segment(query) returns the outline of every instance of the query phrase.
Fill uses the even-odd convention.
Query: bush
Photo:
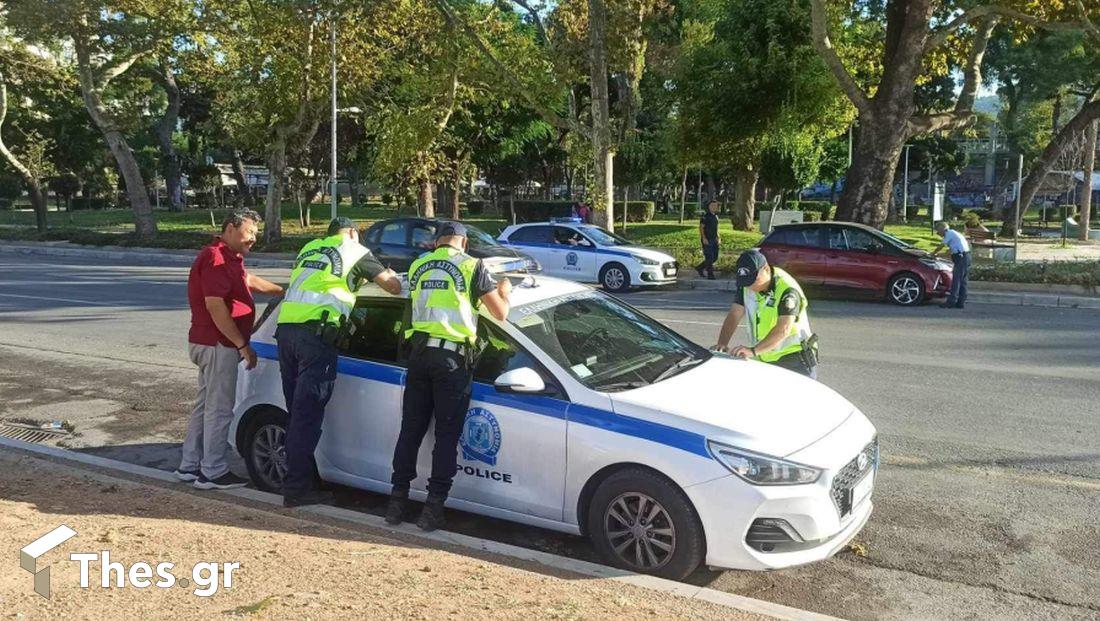
[[[6,199],[10,201],[14,201],[22,195],[23,191],[23,182],[19,176],[12,174],[0,174],[0,199]]]
[[[573,201],[539,201],[515,200],[514,205],[517,223],[536,222],[543,222],[556,217],[569,217],[572,212]]]
[[[651,221],[655,212],[655,203],[652,201],[627,201],[627,219],[628,223],[645,223]],[[621,202],[615,206],[621,209]]]
[[[821,221],[821,213],[814,211],[803,211],[804,222],[817,222]]]
[[[818,219],[811,220],[807,217],[806,221],[816,221],[827,220],[831,219],[833,212],[833,205],[827,201],[791,201],[786,209],[803,211],[808,214],[812,212],[818,214]]]
[[[8,210],[12,210],[14,207],[14,203],[11,199],[5,198],[0,198],[0,211]]]
[[[71,200],[70,209],[75,210],[99,210],[113,208],[109,200],[102,198],[76,197]]]
[[[467,201],[466,206],[467,213],[471,215],[481,215],[484,211],[485,205],[484,201],[478,200],[470,200],[472,201]]]
[[[975,229],[980,228],[982,221],[981,216],[974,211],[968,210],[962,212],[962,218],[965,223],[965,227],[969,229]]]

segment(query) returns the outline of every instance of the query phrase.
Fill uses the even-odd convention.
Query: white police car
[[[476,367],[472,400],[460,441],[459,468],[448,507],[568,533],[587,534],[604,559],[626,569],[681,579],[703,564],[716,568],[775,569],[825,559],[846,545],[864,525],[872,510],[871,493],[879,458],[875,427],[851,403],[820,383],[766,364],[711,353],[613,297],[572,282],[540,277],[515,288],[507,322],[481,317],[480,334],[486,346]],[[360,295],[351,319],[356,331],[341,349],[338,379],[315,456],[320,477],[327,481],[388,494],[393,447],[399,431],[405,366],[398,352],[408,298],[388,296],[373,286]],[[278,491],[285,468],[283,448],[287,419],[276,354],[273,302],[262,317],[252,340],[261,361],[253,371],[240,371],[234,420],[230,435],[258,488]],[[433,444],[431,430],[420,454],[412,498],[423,500]]]
[[[544,274],[586,283],[599,283],[608,291],[621,292],[632,286],[666,285],[676,282],[678,267],[673,257],[661,252],[635,245],[627,239],[596,226],[582,223],[579,218],[557,218],[545,223],[531,223],[508,226],[498,237],[499,241],[535,258],[541,265]]]

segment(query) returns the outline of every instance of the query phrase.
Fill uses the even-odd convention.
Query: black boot
[[[430,532],[445,526],[444,509],[444,505],[445,497],[435,496],[429,495],[427,499],[420,517],[417,522],[417,526],[422,530]]]
[[[405,514],[407,502],[407,496],[398,494],[393,494],[390,498],[386,507],[385,522],[391,525],[397,525],[403,522]]]

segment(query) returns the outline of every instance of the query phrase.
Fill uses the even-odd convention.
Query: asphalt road
[[[907,310],[878,303],[814,299],[811,308],[812,324],[823,340],[820,380],[856,403],[879,428],[884,461],[875,493],[876,511],[858,540],[863,556],[849,551],[821,564],[770,573],[730,572],[692,577],[715,588],[852,619],[1100,619],[1100,385],[1100,311],[974,304],[962,311],[926,307]],[[0,256],[0,418],[69,419],[77,425],[72,447],[164,468],[175,467],[195,373],[186,357],[186,268],[124,265],[114,262]],[[730,298],[728,293],[649,291],[630,294],[626,299],[702,345],[713,343]],[[459,530],[591,559],[587,543],[576,538],[460,514],[451,519]],[[377,512],[380,497],[345,491],[340,502]],[[258,270],[261,274],[284,281],[286,270]]]

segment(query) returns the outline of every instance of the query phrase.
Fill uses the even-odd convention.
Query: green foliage
[[[645,223],[652,220],[655,212],[655,203],[652,201],[627,201],[627,219],[628,223]],[[621,201],[616,206],[622,206]]]
[[[555,217],[569,217],[574,203],[570,201],[540,201],[516,200],[514,204],[517,223],[536,222],[543,222]]]
[[[10,203],[21,196],[23,192],[23,183],[19,176],[13,173],[8,172],[0,173],[0,199],[6,200]]]
[[[829,220],[832,216],[835,207],[828,201],[791,201],[784,209],[799,210],[805,212],[807,216],[814,214],[817,219],[809,221]]]

